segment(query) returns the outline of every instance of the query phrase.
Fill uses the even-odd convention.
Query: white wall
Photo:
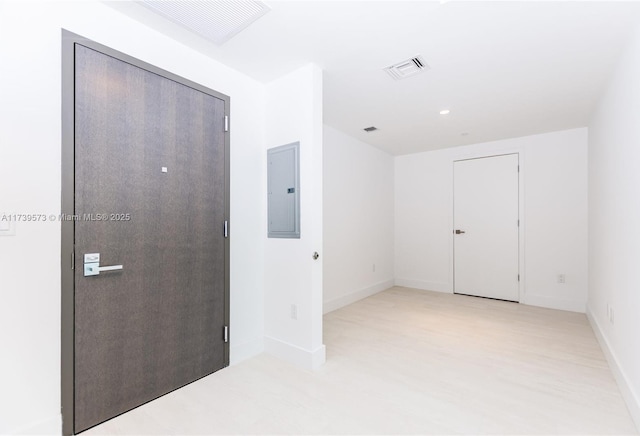
[[[394,282],[394,157],[326,125],[324,130],[324,313],[331,311],[393,286]]]
[[[234,362],[263,350],[264,305],[263,300],[264,213],[262,207],[264,191],[264,86],[120,14],[111,8],[96,2],[3,2],[0,6],[0,212],[60,214],[61,27],[67,29],[231,96],[231,358]],[[42,433],[60,433],[60,224],[47,222],[39,224],[18,223],[16,237],[0,237],[0,331],[2,350],[0,357],[0,434],[27,431]]]
[[[301,237],[297,239],[267,238],[267,220],[263,220],[263,228],[265,267],[265,350],[270,353],[306,368],[315,368],[325,362],[325,348],[322,342],[322,272],[324,257],[322,246],[322,176],[322,72],[317,66],[310,64],[267,84],[266,145],[263,152],[266,163],[266,149],[300,141],[300,197]],[[297,320],[292,317],[292,305],[297,306]],[[320,255],[319,259],[313,260],[312,255],[316,250]],[[266,205],[267,191],[263,191],[263,200]]]
[[[638,428],[640,428],[640,284],[640,152],[640,124],[637,119],[640,112],[640,27],[636,32],[610,80],[589,125],[589,285],[588,314],[606,352],[612,369]],[[613,309],[613,321],[608,320],[608,305]]]
[[[586,307],[587,285],[587,129],[583,128],[401,156],[396,158],[395,177],[396,233],[395,252],[396,285],[453,293],[453,265],[452,202],[453,160],[515,152],[520,154],[521,178],[521,302],[545,307],[584,312]],[[557,274],[566,274],[566,284],[557,284]]]

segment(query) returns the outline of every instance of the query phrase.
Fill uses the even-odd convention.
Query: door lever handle
[[[462,234],[466,233],[466,232],[462,230],[456,229],[455,232],[455,234]]]
[[[111,265],[113,266],[108,266],[98,267],[98,272],[115,271],[119,270],[123,270],[123,265]]]
[[[123,270],[123,265],[100,266],[100,253],[92,253],[90,254],[85,254],[84,273],[84,277],[91,276],[95,276],[100,274],[100,272],[118,271]]]
[[[84,276],[93,276],[98,275],[102,272],[116,271],[123,270],[123,265],[99,266],[99,263],[84,263]]]

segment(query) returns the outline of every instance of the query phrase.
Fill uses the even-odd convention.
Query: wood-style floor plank
[[[395,287],[324,316],[324,340],[327,347],[327,363],[318,371],[302,370],[267,355],[262,355],[226,369],[90,430],[85,434],[638,434],[585,315],[478,298]]]

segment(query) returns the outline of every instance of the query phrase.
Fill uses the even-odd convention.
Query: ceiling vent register
[[[419,55],[417,56],[395,64],[384,69],[393,79],[400,80],[426,71],[430,69],[422,57]]]
[[[247,0],[237,1],[230,0],[212,1],[205,1],[201,0],[193,1],[159,0],[140,0],[138,3],[220,46],[271,10],[267,5],[260,1],[251,1]]]

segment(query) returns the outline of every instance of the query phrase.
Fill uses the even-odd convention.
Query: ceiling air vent
[[[210,1],[203,0],[189,1],[163,0],[139,0],[138,3],[197,34],[219,45],[225,42],[246,28],[258,19],[270,11],[269,7],[261,1],[240,0]]]
[[[422,57],[419,55],[415,57],[407,60],[406,60],[385,68],[385,70],[390,76],[396,80],[398,80],[415,75],[419,73],[424,72],[430,69]]]
[[[378,130],[375,126],[372,126],[362,129],[366,132],[372,132]]]

